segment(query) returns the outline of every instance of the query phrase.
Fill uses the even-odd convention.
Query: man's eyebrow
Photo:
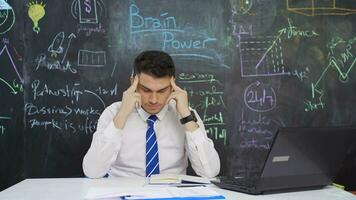
[[[157,91],[163,91],[169,88],[170,86],[170,85],[166,87],[159,90]]]
[[[147,90],[152,91],[150,88],[148,88],[145,86],[139,83],[139,86]],[[157,90],[159,91],[163,91],[169,88],[170,86],[171,85],[167,86],[164,88]]]
[[[152,90],[148,88],[141,84],[138,85],[144,89],[151,91]]]

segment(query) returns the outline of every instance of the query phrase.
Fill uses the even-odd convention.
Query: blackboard
[[[356,4],[349,0],[247,0],[183,0],[179,1],[167,0],[101,0],[39,1],[0,0],[0,79],[1,104],[0,113],[0,154],[2,161],[0,165],[0,190],[27,177],[83,177],[81,165],[83,157],[89,147],[99,116],[106,106],[121,99],[121,94],[129,85],[133,59],[142,51],[154,49],[166,51],[172,56],[177,67],[177,83],[189,93],[190,106],[196,109],[204,121],[209,137],[213,140],[222,162],[221,175],[254,175],[260,171],[276,130],[281,126],[303,127],[355,126],[356,122],[356,69],[356,37],[355,32]]]

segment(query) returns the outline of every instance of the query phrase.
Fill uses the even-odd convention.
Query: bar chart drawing
[[[356,14],[356,5],[354,0],[286,0],[286,2],[287,10],[299,14],[307,16],[333,15],[345,15]]]
[[[104,51],[94,51],[84,50],[82,49],[78,51],[78,66],[97,67],[104,67],[104,66],[106,63],[106,52]]]
[[[290,73],[286,68],[283,59],[283,53],[281,45],[281,40],[280,36],[272,36],[254,37],[247,34],[238,34],[239,42],[239,51],[240,57],[241,73],[242,77],[254,77],[271,76],[286,75],[290,75]]]

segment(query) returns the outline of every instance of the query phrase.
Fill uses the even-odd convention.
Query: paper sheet
[[[121,197],[125,197],[125,199],[147,199],[152,198],[156,199],[165,198],[185,198],[194,197],[198,199],[200,196],[203,200],[204,196],[206,198],[217,197],[213,199],[226,199],[222,195],[206,187],[179,188],[174,187],[156,188],[100,188],[96,187],[94,188],[90,188],[85,198],[89,200],[100,199],[104,200],[111,199],[118,199]]]
[[[182,183],[201,184],[210,184],[210,181],[207,179],[202,177],[185,175],[169,174],[154,174],[156,175],[152,175],[149,180],[149,184],[178,184]]]

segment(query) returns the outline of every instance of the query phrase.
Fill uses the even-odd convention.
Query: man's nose
[[[150,97],[150,102],[154,104],[157,103],[157,94],[156,93],[152,93]]]

